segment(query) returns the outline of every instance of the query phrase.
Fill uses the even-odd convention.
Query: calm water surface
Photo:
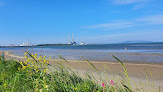
[[[28,51],[35,53],[36,53],[39,55],[45,55],[49,57],[56,58],[58,58],[58,55],[60,55],[64,57],[65,59],[70,60],[81,60],[83,59],[79,56],[82,56],[88,59],[88,60],[99,61],[115,61],[115,59],[111,56],[114,55],[124,62],[152,62],[163,63],[163,43],[131,43],[129,44],[102,44],[86,45],[82,45],[64,46],[53,46],[35,47],[34,48],[28,47],[29,48],[23,47],[4,48],[0,48],[0,50],[11,51],[13,52],[11,53],[17,55],[21,56],[24,55],[22,49],[28,49]],[[126,45],[127,50],[126,52],[125,47]]]

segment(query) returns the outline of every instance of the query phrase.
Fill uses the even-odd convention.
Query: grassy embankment
[[[99,83],[98,82],[91,73],[86,73],[86,75],[84,78],[79,75],[71,66],[65,67],[62,63],[62,62],[66,62],[69,66],[69,64],[64,58],[60,57],[63,61],[60,63],[56,63],[54,68],[50,65],[48,60],[46,60],[46,56],[42,56],[38,57],[37,54],[33,55],[31,53],[25,52],[26,61],[21,62],[17,62],[12,60],[7,60],[0,58],[0,91],[4,92],[8,91],[9,92],[14,92],[25,91],[34,92],[32,91],[39,92],[43,92],[47,91],[52,92],[99,92],[125,92],[140,91],[140,89],[136,88],[136,89],[131,86],[130,79],[128,75],[127,70],[124,65],[119,59],[114,56],[113,57],[118,60],[121,64],[124,70],[124,75],[119,75],[122,77],[117,79],[116,80],[113,76],[112,81],[110,77],[106,80],[104,80],[92,63],[91,63],[83,57],[82,57],[95,71],[99,75],[100,79],[103,82]],[[147,91],[144,88],[143,91]],[[110,69],[106,66],[109,71]]]

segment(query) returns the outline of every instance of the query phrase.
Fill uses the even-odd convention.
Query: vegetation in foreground
[[[127,70],[124,65],[119,59],[114,56],[113,57],[119,61],[124,69],[124,75],[121,75],[122,78],[119,78],[118,81],[114,80],[110,80],[110,77],[106,80],[104,80],[98,72],[94,65],[87,60],[83,57],[82,57],[97,73],[99,75],[102,82],[98,83],[92,74],[87,73],[85,77],[84,78],[79,75],[71,66],[67,67],[64,67],[61,63],[57,63],[54,68],[50,65],[48,60],[46,60],[46,56],[39,56],[38,58],[37,54],[33,55],[31,53],[25,52],[26,61],[21,62],[17,62],[12,60],[6,60],[2,58],[0,58],[0,92],[22,92],[26,91],[31,92],[131,92],[135,91],[139,92],[141,90],[139,89],[134,89],[132,88],[130,83],[130,79],[128,75]],[[61,59],[69,65],[67,61],[63,58],[61,56]],[[147,90],[142,90],[145,91]]]

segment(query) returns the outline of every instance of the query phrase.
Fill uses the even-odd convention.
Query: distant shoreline
[[[103,43],[105,44],[98,43],[86,44],[89,45],[105,45],[112,44],[110,45],[115,44],[158,44],[163,43],[163,42],[139,42],[129,41],[125,41],[127,42],[113,43]],[[0,46],[0,48],[11,47],[33,47],[46,46],[70,46],[74,44],[37,44],[39,45],[34,45],[30,46],[32,45],[28,46]]]
[[[38,44],[40,45],[27,46],[0,46],[0,48],[6,48],[19,47],[33,47],[46,46],[70,46],[72,44]]]

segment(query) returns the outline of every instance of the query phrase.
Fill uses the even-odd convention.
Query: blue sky
[[[0,45],[8,45],[12,44],[19,45],[29,40],[34,44],[51,43],[67,43],[68,41],[67,35],[74,33],[74,40],[79,43],[83,41],[86,43],[114,43],[126,41],[135,41],[140,40],[162,42],[163,40],[163,0],[0,0]]]

